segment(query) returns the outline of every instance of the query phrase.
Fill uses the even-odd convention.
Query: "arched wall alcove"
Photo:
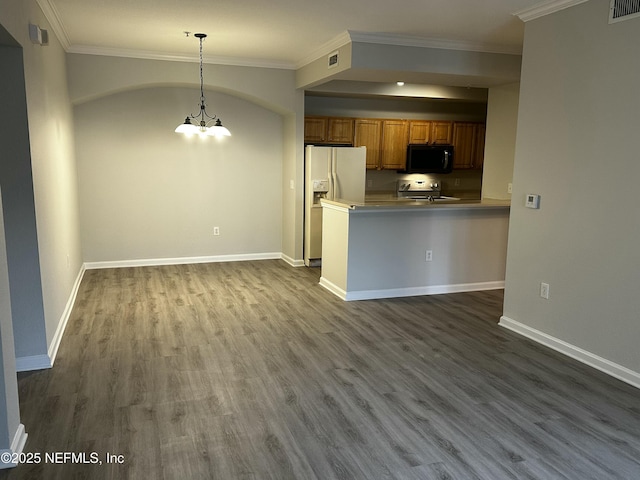
[[[284,121],[282,115],[241,98],[209,90],[205,91],[208,112],[220,115],[232,133],[232,138],[190,138],[172,132],[188,113],[197,113],[200,92],[191,88],[153,86],[136,88],[96,98],[74,106],[76,150],[78,172],[82,243],[85,262],[112,262],[223,256],[279,254],[282,250],[283,158]],[[220,236],[213,236],[214,227],[220,227]]]
[[[74,106],[76,145],[79,176],[84,262],[113,261],[153,256],[176,257],[280,252],[288,260],[302,259],[303,140],[304,93],[295,89],[295,72],[291,70],[204,64],[205,95],[208,111],[220,116],[233,135],[227,141],[206,143],[187,140],[172,132],[188,113],[196,113],[199,97],[199,68],[197,63],[68,54],[67,59],[70,98]],[[129,193],[110,206],[100,205],[116,191],[104,192],[102,180],[93,176],[91,169],[107,168],[133,155],[139,160],[127,163],[119,172],[128,172],[128,177],[113,171],[113,179],[121,189],[126,185]],[[131,218],[116,219],[126,199],[139,202],[138,207],[125,203],[153,226],[146,233],[156,235],[152,244],[145,235],[134,233],[139,224]],[[158,219],[173,216],[183,233],[193,237],[187,240],[161,240],[168,225]],[[128,222],[134,226],[129,238],[107,245],[106,239],[116,234],[105,232],[106,225],[123,225]],[[117,119],[131,124],[136,133],[127,133],[125,126],[113,121]],[[221,236],[214,239],[210,233],[214,226],[220,226]],[[161,185],[167,190],[163,197],[156,189]],[[157,199],[157,203],[145,205],[149,198]],[[123,248],[126,239],[132,249]],[[225,204],[220,213],[215,210]],[[101,224],[97,219],[110,221]]]

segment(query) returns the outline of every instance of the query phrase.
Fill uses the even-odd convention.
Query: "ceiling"
[[[38,0],[67,51],[162,58],[193,57],[197,55],[197,41],[191,36],[187,38],[183,32],[203,32],[209,34],[204,47],[207,60],[221,63],[298,68],[327,52],[321,50],[347,31],[392,37],[411,37],[449,42],[465,49],[503,53],[521,53],[524,25],[513,13],[537,5],[540,0],[380,0],[112,0]]]

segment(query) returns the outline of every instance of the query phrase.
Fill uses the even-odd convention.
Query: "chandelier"
[[[201,136],[212,136],[219,137],[231,135],[228,129],[222,125],[220,118],[215,115],[211,116],[206,111],[203,83],[203,40],[208,36],[203,33],[197,33],[193,35],[199,39],[200,45],[199,53],[200,67],[200,97],[199,114],[194,115],[192,114],[186,117],[184,123],[180,124],[175,130],[176,133],[181,133],[188,135],[198,134]],[[198,123],[192,123],[191,119],[195,120],[199,119]]]

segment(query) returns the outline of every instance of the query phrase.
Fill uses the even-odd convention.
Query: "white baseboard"
[[[319,284],[323,287],[343,300],[347,300],[347,292],[342,289],[326,279],[325,277],[320,277]]]
[[[65,330],[73,308],[81,282],[86,269],[83,264],[79,272],[66,305],[55,333],[48,350],[48,357],[49,355],[51,365],[53,365]]]
[[[6,456],[7,453],[11,455],[20,454],[22,453],[28,436],[26,432],[23,424],[19,424],[9,449],[0,449],[0,469],[12,468],[17,466],[17,462],[5,462],[1,459]]]
[[[623,366],[610,361],[585,350],[514,320],[503,315],[500,320],[499,325],[521,335],[577,360],[635,387],[640,389],[640,373],[631,370]]]
[[[71,314],[79,288],[82,279],[86,268],[82,266],[77,276],[71,292],[64,310],[59,321],[55,334],[48,349],[48,353],[39,355],[16,357],[16,370],[19,372],[47,369],[52,367],[60,345],[63,335],[65,329]]]
[[[283,254],[279,252],[272,252],[270,253],[246,254],[220,255],[216,256],[187,257],[146,259],[94,262],[86,262],[84,266],[86,270],[95,269],[137,267],[150,266],[173,265],[191,264],[202,263],[214,263],[278,259],[283,259]]]
[[[306,264],[304,264],[304,260],[301,259],[297,260],[292,258],[288,256],[283,253],[281,256],[282,260],[289,264],[290,266],[297,267],[302,267]]]
[[[328,290],[344,300],[349,301],[365,300],[402,297],[430,295],[467,292],[474,291],[495,290],[504,288],[504,281],[482,282],[475,283],[429,286],[374,290],[351,291],[349,292],[345,291],[323,277],[321,277],[320,284]]]

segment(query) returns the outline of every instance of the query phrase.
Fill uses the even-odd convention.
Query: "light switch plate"
[[[539,209],[540,201],[540,195],[534,194],[527,194],[526,197],[525,205],[527,208],[538,209]]]

